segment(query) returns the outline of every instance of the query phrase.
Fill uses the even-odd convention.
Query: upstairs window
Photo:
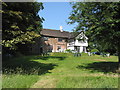
[[[62,38],[58,38],[58,42],[62,42]]]
[[[48,41],[48,38],[50,37],[44,37],[44,40],[47,41]]]

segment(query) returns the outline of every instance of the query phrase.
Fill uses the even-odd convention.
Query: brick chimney
[[[63,32],[63,28],[64,27],[60,26],[60,31]]]

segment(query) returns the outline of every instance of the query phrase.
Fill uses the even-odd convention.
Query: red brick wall
[[[48,38],[48,41],[44,41],[44,47],[43,45],[44,51],[45,51],[49,49],[49,45],[52,45],[53,47],[53,52],[57,52],[58,50],[57,51],[58,47],[58,46],[62,47],[60,48],[66,50],[67,48],[67,43],[65,39],[62,39],[61,43],[60,41],[59,43],[58,38]]]

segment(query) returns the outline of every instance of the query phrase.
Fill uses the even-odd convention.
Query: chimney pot
[[[60,31],[63,32],[63,28],[64,27],[60,26]]]

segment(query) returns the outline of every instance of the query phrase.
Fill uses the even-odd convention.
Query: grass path
[[[101,80],[102,83],[103,78],[118,78],[118,75],[116,74],[111,73],[110,75],[110,73],[104,74],[104,72],[101,72],[91,73],[87,70],[86,72],[86,69],[79,70],[76,68],[74,67],[78,67],[76,66],[80,64],[80,61],[82,65],[84,62],[85,64],[85,61],[81,61],[83,59],[85,60],[86,57],[88,60],[88,57],[86,54],[84,58],[84,55],[83,57],[75,57],[69,56],[64,60],[66,61],[59,61],[59,66],[52,70],[49,71],[52,73],[48,74],[47,74],[44,76],[39,77],[41,78],[38,82],[33,85],[32,88],[56,88],[58,86],[59,88],[59,85],[56,85],[62,81],[65,81],[62,79],[67,78],[75,78],[86,77],[90,78],[93,77],[93,79],[99,77],[101,77],[100,81]],[[113,61],[111,58],[107,58],[107,57],[103,59],[103,57],[98,57],[101,59],[97,59],[95,58],[99,56],[97,56],[93,57],[93,56],[89,58],[90,61],[86,62],[87,63],[96,62],[93,60],[99,61],[97,62],[103,61],[108,62]],[[54,63],[58,63],[58,61],[56,60],[54,60]],[[51,59],[48,60],[52,61]],[[73,60],[75,61],[70,61]],[[86,87],[88,86],[83,86]],[[106,86],[109,87],[111,86]],[[81,60],[79,59],[81,58]],[[109,59],[109,61],[107,60]],[[96,59],[93,59],[94,58]],[[117,82],[117,79],[116,80]]]
[[[73,57],[73,55],[68,53],[52,53],[51,56],[45,56],[43,57],[39,56],[29,57],[29,63],[35,64],[37,66],[41,68],[40,70],[41,74],[37,76],[37,78],[33,75],[35,77],[31,78],[34,80],[34,84],[33,82],[28,86],[27,87],[36,88],[117,88],[118,86],[118,74],[114,72],[117,68],[117,63],[116,63],[118,60],[116,56],[111,56],[110,58],[106,57],[102,57],[97,55],[95,56],[87,56],[87,54],[82,54],[82,56],[80,57]],[[9,87],[8,85],[3,83],[4,88],[5,86]],[[4,82],[8,80],[7,78],[2,80],[4,81]],[[16,62],[21,61],[22,61],[21,59]],[[29,81],[31,80],[27,80],[26,83]],[[26,60],[27,60],[27,58],[23,58]],[[24,85],[21,87],[26,87]],[[14,83],[13,81],[12,85]],[[39,72],[39,69],[37,69],[38,70]],[[39,65],[40,63],[40,67]],[[31,76],[30,74],[29,76]],[[13,87],[15,87],[14,85]],[[35,78],[35,81],[34,79]],[[11,80],[12,82],[12,79]],[[16,82],[17,84],[17,81]],[[16,86],[17,88],[17,85]]]
[[[48,76],[44,77],[40,80],[35,83],[31,88],[56,88],[57,83],[62,79],[60,78],[71,77],[79,77],[77,78],[82,77],[95,77],[93,78],[102,77],[113,77],[118,78],[118,75],[110,75],[98,74],[100,75],[96,74],[92,74],[86,75],[88,74],[84,75],[76,75],[72,74],[74,75],[58,75],[58,78],[54,78],[53,76]],[[90,88],[91,88],[91,87],[90,86]]]
[[[98,78],[96,77],[108,78],[106,77],[112,78],[110,77],[114,78],[118,78],[118,75],[116,74],[114,75],[113,73],[112,75],[110,74],[107,75],[103,74],[87,74],[79,75],[72,74],[68,75],[57,75],[57,77],[51,75],[47,75],[44,77],[40,77],[41,79],[34,84],[31,88],[56,88],[57,83],[61,81],[62,79],[63,78],[70,77],[68,78],[73,77],[77,77],[75,78],[84,77],[91,77]],[[116,84],[116,86],[117,86],[117,85]],[[91,87],[90,86],[90,88],[91,88]]]
[[[55,77],[49,76],[45,76],[47,77],[44,77],[33,85],[31,88],[55,88],[56,86],[56,82],[57,84],[58,79],[53,78]]]

